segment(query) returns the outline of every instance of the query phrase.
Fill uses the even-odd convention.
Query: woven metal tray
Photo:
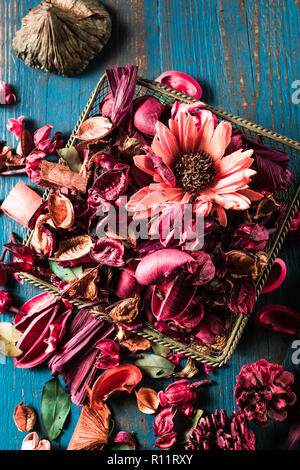
[[[300,143],[253,123],[212,106],[206,105],[206,109],[210,110],[220,119],[230,121],[235,128],[239,128],[247,137],[255,139],[259,136],[263,144],[269,147],[288,152],[290,156],[290,168],[295,178],[293,184],[291,184],[286,192],[281,192],[276,195],[279,202],[287,207],[282,223],[276,232],[272,235],[266,248],[269,262],[256,284],[257,288],[256,299],[258,297],[269,274],[271,267],[281,248],[288,231],[291,221],[300,205]],[[209,365],[219,367],[225,364],[233,354],[248,320],[247,316],[231,313],[227,316],[225,337],[218,337],[215,344],[189,347],[160,333],[149,324],[145,324],[143,328],[134,332],[154,342],[169,347],[172,351],[180,352],[191,358]],[[169,104],[176,100],[187,103],[194,103],[195,99],[158,83],[144,78],[138,78],[136,90],[136,96],[150,94],[156,97],[164,104]],[[79,127],[86,119],[99,114],[99,105],[102,100],[110,91],[106,77],[104,74],[99,81],[87,104],[78,120],[72,135],[76,134]],[[29,274],[19,273],[19,277],[48,292],[59,295],[57,289],[51,284]],[[76,138],[70,137],[66,147],[75,146]],[[30,243],[31,233],[29,230],[24,239],[25,245]],[[78,300],[71,301],[77,306],[85,303]],[[44,200],[48,198],[49,190],[44,193]],[[111,321],[110,317],[103,317]]]

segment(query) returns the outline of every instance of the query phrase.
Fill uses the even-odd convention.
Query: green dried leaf
[[[43,426],[50,440],[56,440],[61,433],[65,422],[70,412],[71,402],[70,395],[66,393],[57,376],[46,383],[43,389],[41,408],[41,418]]]
[[[145,373],[149,375],[150,377],[155,378],[160,378],[171,375],[174,371],[175,365],[168,360],[159,355],[151,354],[145,354],[140,358],[132,362],[135,365]]]
[[[75,266],[71,268],[67,267],[62,267],[58,265],[58,262],[53,261],[49,261],[49,264],[51,269],[56,276],[62,280],[69,282],[79,277],[83,272],[83,270],[82,265]]]
[[[155,354],[159,355],[164,357],[170,353],[170,349],[167,347],[153,341],[151,341],[151,347]]]
[[[15,345],[20,338],[22,333],[14,328],[13,324],[6,322],[0,322],[0,355],[2,354],[8,357],[17,357],[21,355],[22,351],[18,348]]]
[[[75,147],[68,147],[70,148],[66,148],[58,149],[57,152],[62,159],[65,160],[71,170],[77,173],[79,173],[82,167],[82,163],[80,159],[79,155]]]

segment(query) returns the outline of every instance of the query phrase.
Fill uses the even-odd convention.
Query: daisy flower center
[[[174,169],[174,171],[177,183],[183,190],[192,194],[196,193],[200,190],[206,189],[212,182],[216,174],[216,170],[213,159],[210,155],[203,151],[183,154],[177,157]]]

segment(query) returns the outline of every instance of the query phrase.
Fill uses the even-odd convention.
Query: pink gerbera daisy
[[[227,222],[225,210],[245,210],[250,207],[251,201],[261,199],[262,195],[249,189],[250,177],[257,173],[250,167],[253,161],[251,157],[253,150],[242,151],[242,149],[224,157],[225,151],[231,139],[232,127],[230,123],[223,121],[215,128],[214,120],[208,117],[198,129],[190,113],[180,112],[175,120],[169,119],[169,128],[160,122],[156,124],[156,134],[150,147],[145,147],[146,155],[139,155],[134,157],[135,166],[153,176],[154,183],[144,187],[132,196],[127,205],[127,210],[135,213],[135,219],[163,212],[169,204],[178,205],[193,204],[193,212],[199,216],[207,216],[215,210],[220,223],[225,226]]]

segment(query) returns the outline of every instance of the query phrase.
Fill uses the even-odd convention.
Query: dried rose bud
[[[112,319],[118,322],[125,323],[130,323],[138,316],[139,312],[139,305],[140,297],[136,295],[135,297],[126,299],[120,302],[110,311],[110,315]]]
[[[16,425],[19,431],[24,432],[30,432],[33,428],[36,422],[36,414],[34,410],[28,406],[27,405],[23,405],[23,400],[15,409],[13,417]]]

